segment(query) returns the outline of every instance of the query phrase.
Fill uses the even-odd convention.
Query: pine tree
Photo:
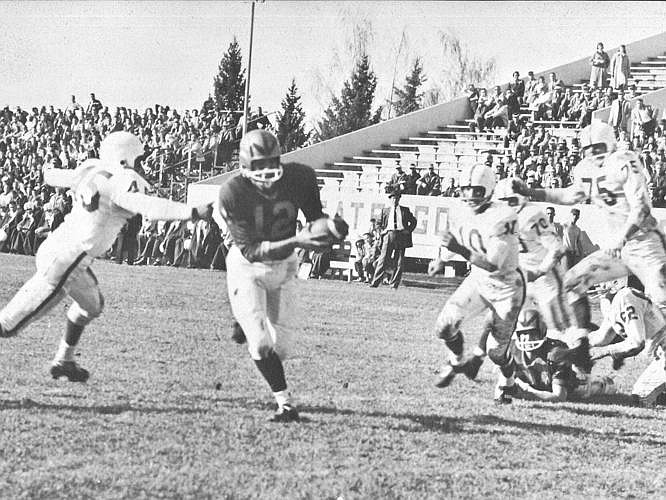
[[[379,122],[381,111],[381,107],[373,113],[372,108],[377,82],[376,76],[370,67],[368,55],[364,55],[359,58],[350,80],[345,81],[339,98],[334,96],[330,105],[324,112],[324,116],[320,122],[318,135],[320,139],[324,140],[357,130]]]
[[[218,67],[218,73],[214,79],[214,96],[215,106],[217,110],[232,110],[234,111],[243,110],[245,82],[245,69],[242,68],[242,57],[239,45],[235,37],[228,47],[227,51],[223,56]]]
[[[281,104],[282,111],[277,113],[277,136],[284,153],[300,148],[309,140],[311,133],[306,131],[304,122],[305,116],[301,103],[301,98],[298,94],[298,90],[294,78]]]
[[[424,92],[419,92],[421,86],[427,79],[423,72],[423,66],[418,56],[414,61],[411,72],[407,77],[404,87],[401,89],[394,87],[395,99],[393,103],[395,111],[395,117],[412,112],[422,108]]]

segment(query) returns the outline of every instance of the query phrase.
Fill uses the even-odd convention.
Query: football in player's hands
[[[307,226],[306,230],[316,239],[325,238],[332,242],[344,240],[348,233],[348,224],[341,218],[336,216],[335,218],[326,217],[315,220]]]
[[[428,272],[429,276],[434,276],[445,269],[445,263],[442,259],[437,258],[429,262],[428,268]]]

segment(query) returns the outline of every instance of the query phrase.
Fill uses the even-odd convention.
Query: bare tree
[[[425,93],[423,103],[425,107],[447,101],[460,96],[470,83],[476,86],[487,86],[493,83],[496,77],[496,63],[494,58],[485,59],[473,54],[465,43],[452,32],[439,31],[439,40],[441,47],[441,57],[440,66],[442,70],[439,74],[435,73],[430,86]]]

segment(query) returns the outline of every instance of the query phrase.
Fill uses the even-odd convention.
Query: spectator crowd
[[[580,145],[575,131],[590,124],[595,111],[608,108],[608,122],[615,130],[619,149],[628,149],[638,152],[644,163],[652,191],[654,207],[666,207],[666,119],[657,120],[656,113],[637,93],[637,87],[630,83],[630,60],[624,45],[610,58],[600,42],[590,61],[591,68],[590,81],[580,85],[580,90],[568,85],[552,72],[546,78],[529,71],[526,79],[521,79],[519,72],[514,72],[511,80],[504,90],[499,85],[490,90],[469,85],[466,93],[473,117],[470,130],[481,135],[488,133],[501,134],[504,148],[500,154],[491,148],[479,153],[487,155],[485,163],[494,168],[498,178],[519,177],[534,187],[565,187],[571,183],[572,168],[580,161]],[[387,191],[399,186],[405,193],[435,196],[457,196],[456,178],[449,178],[445,187],[433,164],[424,172],[420,172],[413,164],[407,174],[400,165],[387,185]]]
[[[138,135],[146,147],[147,155],[142,163],[143,175],[162,196],[175,197],[174,186],[183,185],[188,172],[190,158],[203,170],[222,172],[236,168],[233,153],[242,134],[243,115],[209,108],[180,111],[160,104],[142,111],[117,106],[113,112],[92,93],[86,106],[78,103],[74,95],[64,110],[53,106],[35,107],[28,111],[20,107],[0,109],[0,252],[33,255],[41,243],[63,220],[72,207],[71,193],[64,189],[54,189],[43,182],[43,168],[73,169],[88,158],[97,158],[101,140],[112,131],[125,130]],[[222,241],[216,223],[200,221],[196,227],[185,223],[146,224],[139,218],[127,223],[110,254],[117,261],[197,267],[223,266],[223,251],[215,258]],[[271,124],[260,108],[251,117],[248,129],[260,127],[271,128]]]

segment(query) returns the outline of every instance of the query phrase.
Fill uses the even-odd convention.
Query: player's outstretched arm
[[[600,359],[607,356],[611,356],[616,361],[635,356],[641,352],[645,346],[645,326],[641,318],[628,320],[624,325],[625,329],[626,338],[619,342],[601,347],[592,348],[590,352],[592,359]]]
[[[546,391],[537,389],[520,379],[516,379],[516,382],[523,394],[517,397],[522,397],[525,399],[533,399],[550,402],[561,402],[566,401],[568,394],[566,387],[558,380],[554,380],[551,385],[552,391]]]
[[[54,168],[43,169],[44,182],[52,187],[71,188],[75,183],[78,174],[75,170],[71,170]]]
[[[513,180],[513,186],[514,192],[530,198],[532,201],[545,202],[563,205],[572,205],[580,203],[588,197],[585,191],[578,186],[574,185],[564,188],[554,188],[550,189],[534,188],[529,188],[523,181],[517,180]]]
[[[113,197],[113,202],[128,211],[136,214],[139,213],[145,217],[152,220],[178,220],[197,219],[205,217],[210,211],[211,204],[207,204],[200,207],[194,207],[181,203],[136,192],[124,192]]]

